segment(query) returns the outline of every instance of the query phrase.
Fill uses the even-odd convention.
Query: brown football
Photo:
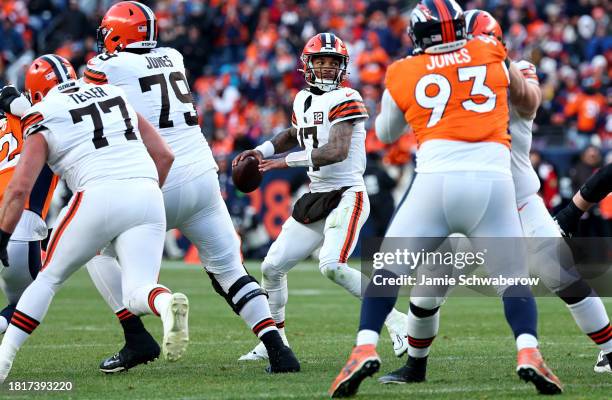
[[[242,160],[232,169],[232,179],[235,187],[244,193],[248,193],[257,189],[261,183],[263,175],[258,168],[259,162],[257,158],[253,156],[248,156]]]

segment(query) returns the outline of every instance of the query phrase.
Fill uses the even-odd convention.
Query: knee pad
[[[235,313],[239,315],[243,307],[253,298],[259,296],[268,296],[267,292],[261,288],[257,280],[250,275],[246,274],[239,278],[231,285],[226,293],[221,286],[213,274],[209,273],[208,274],[212,282],[213,287],[218,294],[223,297]]]
[[[419,318],[424,318],[429,317],[435,314],[443,303],[445,299],[442,297],[411,297],[409,307],[412,314]]]

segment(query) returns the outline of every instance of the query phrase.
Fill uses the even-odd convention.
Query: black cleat
[[[101,363],[99,367],[100,371],[109,374],[125,371],[141,364],[146,364],[155,360],[160,356],[160,347],[151,336],[151,341],[146,347],[139,345],[137,350],[134,345],[130,347],[126,344],[118,353],[113,356],[108,358]]]
[[[299,361],[291,349],[287,346],[282,345],[284,346],[279,349],[269,353],[269,357],[270,365],[266,368],[266,372],[273,374],[276,373],[285,373],[300,372],[300,365]]]
[[[383,384],[403,384],[424,382],[426,379],[426,372],[427,358],[417,358],[409,357],[406,364],[402,367],[379,378],[378,381]]]

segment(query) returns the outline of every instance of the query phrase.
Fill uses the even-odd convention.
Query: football
[[[245,194],[253,191],[258,188],[262,181],[262,174],[258,168],[259,162],[257,158],[253,156],[248,156],[242,160],[232,169],[232,179],[235,187]]]

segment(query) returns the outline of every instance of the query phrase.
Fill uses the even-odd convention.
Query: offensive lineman
[[[417,174],[405,203],[399,208],[385,236],[410,238],[430,250],[436,249],[450,233],[461,233],[478,241],[488,237],[508,238],[503,247],[487,255],[486,266],[490,276],[528,277],[528,272],[522,254],[522,246],[514,239],[522,236],[510,167],[510,137],[508,133],[507,89],[509,84],[505,47],[495,38],[481,35],[467,42],[464,12],[454,0],[421,0],[411,13],[410,33],[415,47],[415,55],[395,62],[388,68],[380,114],[376,120],[376,135],[384,142],[393,142],[404,132],[407,122],[413,127],[419,146],[417,157]],[[521,379],[532,382],[540,393],[553,394],[562,393],[561,383],[545,364],[538,349],[536,304],[529,287],[522,285],[505,285],[496,288],[503,301],[505,316],[514,334],[518,351],[517,372]],[[384,297],[372,297],[377,290],[373,278],[362,304],[360,327],[355,347],[348,362],[331,385],[329,392],[332,397],[347,397],[356,393],[362,380],[374,374],[381,365],[376,350],[382,319],[397,301],[398,287],[388,287]],[[431,319],[439,311],[437,306],[420,307],[410,303],[409,325],[423,319]],[[375,271],[375,276],[396,278],[397,272],[392,268]],[[433,337],[414,342],[419,347],[429,347]]]
[[[295,205],[292,216],[284,223],[281,233],[272,245],[262,264],[263,286],[268,293],[272,315],[286,343],[285,327],[285,307],[288,299],[287,272],[322,245],[319,255],[319,267],[322,274],[343,287],[356,297],[361,297],[361,272],[348,266],[347,261],[354,249],[359,233],[369,214],[369,202],[363,179],[366,161],[364,120],[369,118],[360,93],[343,85],[349,60],[348,52],[342,40],[332,33],[320,33],[311,38],[304,47],[301,58],[305,79],[309,87],[299,92],[293,102],[292,127],[254,149],[243,152],[234,159],[233,164],[250,155],[257,157],[262,172],[277,168],[308,167],[311,192],[302,197]],[[405,333],[405,315],[393,309],[386,323],[396,355],[401,356],[406,350]],[[240,360],[266,359],[267,355],[263,347],[258,345]],[[284,158],[268,159],[275,154],[280,154],[292,149],[298,145],[305,150],[291,153]]]
[[[603,302],[575,270],[560,268],[556,254],[560,241],[553,238],[561,238],[558,228],[538,195],[540,183],[529,159],[531,144],[533,119],[541,101],[539,84],[534,65],[524,60],[512,63],[509,69],[510,75],[510,117],[509,128],[512,138],[511,168],[516,192],[517,206],[524,236],[532,238],[537,248],[530,265],[532,272],[541,278],[543,284],[564,301],[580,329],[600,347],[601,351],[594,369],[597,372],[610,372],[609,359],[612,354],[612,330]],[[427,360],[430,346],[418,347],[409,346],[409,357],[405,366],[378,379],[383,383],[403,383],[420,382],[425,380]],[[465,11],[466,25],[468,36],[489,35],[502,40],[502,30],[499,24],[488,12],[480,10]],[[409,321],[408,335],[416,341],[422,341],[437,335],[440,316],[439,312],[435,312],[432,316]],[[411,305],[432,309],[440,307],[446,298],[440,296],[434,303],[426,307],[423,303],[432,299],[420,297],[417,289],[411,295]]]
[[[26,203],[26,207],[12,235],[8,245],[8,255],[11,260],[11,268],[6,263],[0,272],[0,287],[8,300],[8,304],[0,313],[0,334],[5,332],[11,319],[17,303],[23,292],[35,278],[41,267],[41,240],[45,239],[48,233],[45,219],[58,179],[46,165],[37,180],[30,196]],[[20,117],[31,105],[25,96],[19,94],[13,86],[8,86],[3,88],[0,94],[0,139],[3,150],[0,154],[0,202],[14,172],[22,150],[24,138],[20,125]]]
[[[145,5],[134,1],[124,1],[114,5],[107,11],[98,30],[99,55],[89,61],[83,79],[94,84],[110,83],[121,87],[137,111],[156,127],[172,149],[176,158],[163,189],[168,229],[178,228],[197,247],[201,261],[211,280],[216,291],[225,299],[236,314],[240,315],[273,356],[270,359],[270,372],[297,372],[300,368],[299,363],[289,348],[284,345],[271,316],[265,293],[254,278],[248,274],[241,261],[239,240],[220,192],[214,159],[198,124],[198,119],[186,79],[182,55],[173,48],[157,48],[157,22],[153,11]],[[159,348],[139,319],[124,308],[120,301],[122,295],[119,265],[113,253],[107,251],[87,264],[88,271],[97,288],[119,319],[124,331],[126,344],[119,352],[101,363],[100,369],[107,373],[122,371],[158,358]]]
[[[22,214],[27,199],[45,163],[58,175],[62,177],[74,194],[50,240],[44,265],[34,281],[21,296],[0,346],[0,384],[6,379],[18,350],[43,319],[55,294],[69,277],[100,250],[109,244],[114,247],[124,267],[121,276],[124,293],[121,303],[135,315],[151,314],[160,315],[164,330],[164,353],[169,361],[179,360],[188,345],[188,299],[181,293],[171,294],[167,288],[157,283],[165,234],[165,224],[162,193],[159,188],[166,178],[174,157],[170,149],[153,127],[128,104],[122,89],[109,85],[97,86],[78,82],[72,65],[61,57],[52,54],[37,57],[26,72],[25,90],[33,106],[27,110],[20,123],[26,140],[18,164],[4,195],[0,216],[0,258],[6,261],[7,244]]]

